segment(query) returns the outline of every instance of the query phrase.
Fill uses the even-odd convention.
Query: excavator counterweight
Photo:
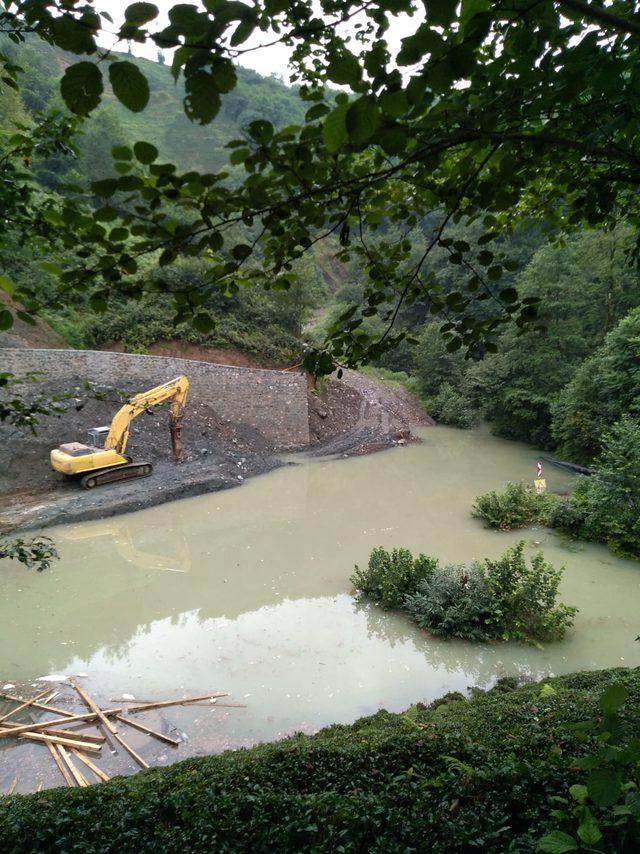
[[[80,476],[81,486],[87,490],[103,484],[147,476],[153,472],[151,462],[135,462],[125,453],[127,446],[131,421],[144,411],[170,399],[170,432],[174,457],[177,462],[182,456],[181,422],[184,415],[189,382],[185,376],[181,376],[133,397],[117,412],[109,426],[90,429],[87,444],[76,442],[66,443],[51,451],[50,457],[52,468],[68,477]]]

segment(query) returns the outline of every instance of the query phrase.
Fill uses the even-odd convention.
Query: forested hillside
[[[382,220],[375,236],[365,228],[364,239],[375,264],[389,264],[389,275],[412,269],[426,253],[421,276],[429,285],[429,294],[401,305],[391,337],[397,343],[373,363],[392,372],[423,398],[429,411],[441,422],[467,428],[485,418],[497,434],[556,451],[575,461],[590,463],[602,449],[602,436],[626,412],[636,416],[640,409],[638,339],[624,330],[634,329],[631,311],[640,305],[640,280],[637,267],[629,263],[636,233],[622,218],[608,230],[577,228],[553,237],[544,219],[524,221],[483,248],[481,235],[497,225],[492,215],[450,225],[447,238],[426,254],[439,218],[438,210],[419,218],[405,236],[397,225]],[[207,315],[193,324],[176,315],[175,295],[191,291],[197,301],[198,286],[207,276],[207,261],[201,257],[182,257],[169,265],[159,265],[157,253],[140,258],[138,279],[123,296],[106,302],[102,291],[92,285],[68,294],[63,307],[57,303],[50,271],[57,258],[37,256],[23,243],[6,241],[0,262],[17,285],[28,281],[47,305],[44,316],[73,347],[120,346],[137,353],[176,338],[188,345],[234,348],[271,364],[299,358],[305,337],[321,348],[326,338],[350,326],[353,347],[367,335],[385,336],[385,323],[364,298],[371,271],[358,256],[343,264],[338,239],[331,235],[292,263],[298,276],[288,291],[238,287],[232,280],[225,291],[215,290],[201,306]],[[175,82],[160,53],[158,62],[135,59],[149,80],[151,95],[148,107],[139,113],[126,110],[107,87],[101,106],[84,123],[68,150],[30,164],[43,193],[65,193],[113,175],[129,173],[132,145],[139,140],[152,140],[163,157],[185,170],[227,170],[230,184],[244,180],[242,157],[231,157],[225,144],[240,135],[251,121],[267,120],[277,127],[303,122],[305,109],[296,91],[276,80],[239,67],[237,88],[221,98],[220,114],[210,126],[189,121],[182,109],[184,84]],[[30,40],[18,50],[8,42],[3,49],[22,66],[20,95],[8,90],[0,104],[0,146],[20,124],[48,111],[66,109],[59,93],[60,77],[73,57],[41,41]],[[536,308],[538,319],[532,324],[506,323],[498,341],[464,349],[459,338],[446,340],[456,313],[465,313],[468,325],[485,322],[489,330],[497,306],[517,302]],[[250,243],[257,237],[257,223],[232,225],[229,233]],[[610,371],[598,384],[606,400],[592,389],[594,372],[603,371]],[[398,246],[408,255],[396,264]]]
[[[409,336],[377,363],[422,396],[431,414],[441,422],[468,429],[482,419],[488,420],[496,434],[554,450],[575,462],[591,463],[601,449],[602,437],[625,412],[637,417],[640,412],[640,339],[637,333],[637,308],[640,304],[640,276],[628,257],[634,238],[634,232],[622,223],[612,231],[584,230],[568,235],[565,240],[550,243],[541,228],[532,224],[500,244],[512,269],[502,280],[525,298],[540,300],[539,323],[524,331],[515,325],[506,327],[494,353],[480,347],[470,355],[448,348],[440,330],[447,327],[446,317],[430,315],[428,301],[415,303],[401,311],[398,328]],[[433,254],[426,270],[440,283],[445,299],[453,305],[460,297],[465,270],[448,262],[445,249]],[[362,298],[362,280],[356,269],[350,269],[347,283],[340,289],[317,334],[319,340],[345,309]],[[473,228],[457,226],[456,239],[473,241]],[[418,256],[427,239],[426,230],[414,246]],[[376,321],[364,320],[370,330],[383,329]],[[493,258],[478,258],[488,266]]]
[[[138,299],[111,301],[108,314],[99,310],[104,307],[92,288],[83,293],[74,293],[63,308],[55,303],[49,266],[57,260],[49,255],[35,256],[29,247],[16,241],[3,248],[0,265],[18,286],[27,280],[42,294],[50,294],[50,303],[43,315],[72,347],[98,347],[118,343],[130,350],[143,352],[156,342],[178,339],[196,345],[237,348],[262,361],[273,363],[286,362],[299,354],[302,326],[335,286],[336,271],[330,246],[319,247],[315,255],[300,260],[300,284],[285,294],[261,291],[221,294],[206,305],[216,324],[214,329],[194,329],[191,324],[176,324],[172,290],[192,281],[196,283],[206,274],[204,262],[188,259],[163,270],[157,264],[157,258],[147,259],[139,274],[155,285],[157,293]],[[29,164],[43,192],[64,194],[70,186],[89,187],[90,182],[114,176],[113,149],[123,152],[139,140],[153,140],[161,157],[185,170],[218,171],[228,164],[229,152],[224,145],[239,135],[243,127],[258,119],[266,119],[281,127],[303,120],[304,108],[296,92],[274,78],[265,78],[250,70],[238,68],[238,86],[224,98],[217,123],[205,126],[189,121],[183,112],[184,84],[175,82],[160,53],[158,62],[135,58],[150,82],[151,98],[147,109],[137,114],[128,110],[107,90],[102,107],[85,122],[67,150]],[[22,67],[20,95],[7,88],[0,100],[0,152],[20,125],[28,125],[39,115],[65,109],[59,90],[60,79],[73,57],[35,38],[19,48],[2,38],[2,51]],[[230,180],[234,180],[234,166],[229,166]],[[238,231],[251,233],[251,229],[241,226]]]

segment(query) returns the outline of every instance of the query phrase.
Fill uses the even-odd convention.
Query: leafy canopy
[[[214,122],[224,96],[236,86],[235,63],[258,42],[291,46],[291,76],[308,108],[304,123],[278,129],[265,120],[253,121],[229,147],[234,171],[180,173],[173,164],[159,162],[147,139],[130,151],[115,149],[118,177],[94,182],[90,198],[72,191],[63,199],[38,200],[24,168],[40,133],[40,146],[65,145],[65,118],[17,134],[2,161],[0,200],[8,220],[32,235],[61,242],[69,257],[60,278],[63,292],[96,280],[103,281],[103,299],[144,286],[133,282],[141,256],[156,255],[165,266],[182,256],[203,256],[209,272],[199,288],[176,294],[177,319],[203,318],[201,307],[215,288],[231,294],[241,286],[257,283],[287,290],[293,281],[292,263],[327,232],[340,236],[342,259],[359,258],[367,277],[362,301],[341,314],[328,332],[327,348],[309,358],[319,371],[376,358],[403,339],[393,326],[402,306],[424,300],[441,324],[450,349],[495,349],[497,332],[507,323],[519,331],[537,322],[537,300],[500,284],[511,263],[500,251],[495,239],[523,219],[536,218],[552,231],[584,224],[609,226],[620,217],[638,226],[639,157],[637,153],[640,16],[633,1],[604,6],[578,0],[427,2],[426,7],[412,0],[255,0],[205,0],[202,7],[181,3],[170,9],[168,27],[158,24],[158,8],[152,3],[131,3],[116,37],[174,50],[171,72],[184,81],[184,112],[192,122]],[[96,110],[107,86],[130,111],[144,111],[151,97],[148,82],[137,64],[98,46],[100,32],[115,29],[109,15],[90,0],[12,0],[0,14],[0,29],[19,44],[29,32],[76,56],[61,80],[61,96],[77,122]],[[436,274],[425,270],[426,259],[437,247],[466,272],[462,289],[444,295]],[[419,258],[412,257],[412,230],[434,210],[439,214],[429,242]],[[482,224],[476,246],[448,236],[448,227],[461,219]],[[400,13],[412,17],[416,26],[395,51],[389,36],[391,22]],[[19,89],[19,67],[2,56],[0,77],[4,86]],[[228,230],[237,223],[258,228],[250,242],[229,239]],[[398,239],[376,245],[369,237],[393,224],[398,227]],[[372,334],[363,329],[363,317],[378,317],[383,331]],[[17,293],[30,312],[39,309],[35,294]]]

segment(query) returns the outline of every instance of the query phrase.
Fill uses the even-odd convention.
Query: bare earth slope
[[[101,518],[184,497],[239,485],[247,478],[270,470],[282,464],[275,450],[256,429],[222,420],[211,405],[194,400],[189,404],[183,427],[184,456],[178,465],[172,460],[167,413],[163,407],[138,417],[132,424],[128,450],[136,461],[151,461],[155,470],[151,477],[85,491],[49,468],[49,451],[64,441],[85,440],[87,428],[108,424],[125,394],[135,394],[140,388],[112,388],[105,384],[90,392],[81,385],[65,384],[44,377],[36,389],[43,394],[67,395],[64,415],[42,417],[35,434],[25,428],[0,425],[0,531],[34,528],[86,519]],[[308,450],[314,454],[348,456],[368,453],[412,440],[411,425],[433,423],[412,394],[348,370],[342,380],[332,379],[321,392],[309,390],[308,411],[311,442]]]

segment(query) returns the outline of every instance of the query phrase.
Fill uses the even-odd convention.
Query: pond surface
[[[221,690],[246,708],[175,707],[140,718],[151,726],[173,726],[190,737],[178,750],[164,748],[129,729],[126,734],[154,764],[277,738],[295,731],[311,732],[332,722],[349,722],[383,708],[400,711],[418,700],[429,701],[448,691],[489,685],[501,676],[516,674],[537,678],[576,670],[640,664],[639,626],[640,564],[616,558],[603,547],[565,542],[544,529],[505,534],[487,530],[469,514],[475,495],[514,480],[533,480],[537,455],[531,448],[493,438],[485,430],[461,431],[441,427],[419,430],[424,442],[365,457],[343,460],[304,460],[250,481],[241,488],[185,500],[110,519],[51,529],[62,560],[42,575],[7,561],[0,564],[0,688],[8,681],[27,691],[40,676],[86,674],[81,683],[103,703],[126,693],[144,701]],[[498,554],[522,538],[531,550],[541,547],[551,563],[567,566],[561,595],[581,610],[566,640],[540,649],[512,644],[481,645],[431,639],[403,617],[354,602],[349,577],[356,562],[365,564],[374,546],[405,546],[456,563]],[[31,754],[41,746],[5,744],[0,747],[0,791],[20,751]],[[39,769],[15,791],[59,783],[53,763],[50,777]],[[570,489],[571,476],[546,466],[545,475],[551,491]]]

